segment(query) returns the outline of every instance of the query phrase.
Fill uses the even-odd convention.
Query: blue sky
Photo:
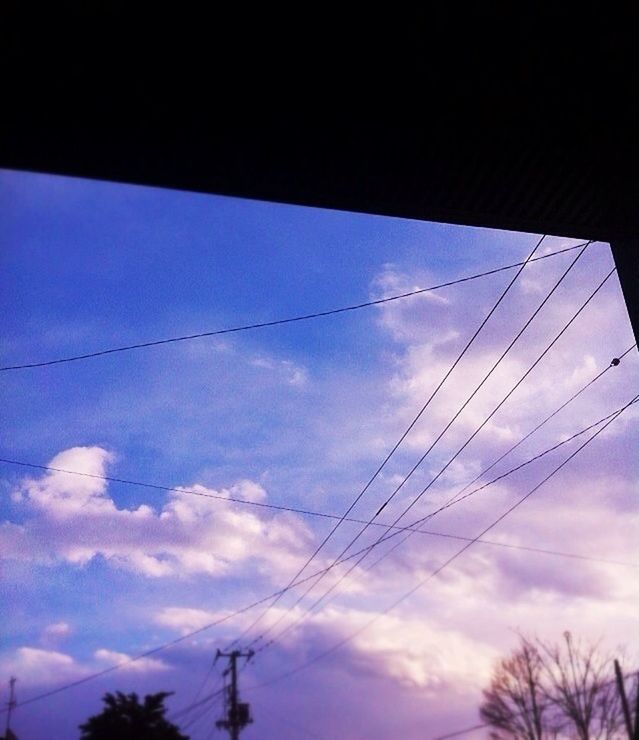
[[[110,355],[79,362],[2,373],[2,457],[58,467],[340,514],[366,482],[514,274],[507,273],[335,317]],[[486,230],[6,171],[0,174],[2,366],[35,361],[328,309],[424,287],[525,259],[539,236]],[[283,586],[328,530],[327,522],[178,494],[1,465],[2,585],[9,608],[0,660],[0,680],[15,672],[22,699],[169,640]],[[477,545],[426,589],[381,620],[338,653],[286,682],[249,692],[257,722],[245,737],[301,737],[304,725],[321,737],[422,737],[476,722],[479,691],[495,659],[514,645],[513,629],[534,630],[553,640],[565,629],[637,648],[630,626],[639,594],[636,569]],[[543,490],[493,533],[506,544],[531,545],[639,564],[639,507],[636,500],[636,410],[631,408]],[[569,331],[415,510],[421,515],[465,483],[635,341],[615,274]],[[455,549],[459,542],[417,535],[373,572],[356,571],[339,596],[262,656],[246,673],[247,687],[285,672],[367,621]],[[572,251],[528,266],[433,404],[353,514],[367,519],[383,502],[577,255]],[[21,738],[37,738],[55,721],[57,738],[75,737],[77,724],[96,708],[103,690],[178,689],[172,707],[188,704],[206,673],[211,651],[250,623],[243,617],[145,662],[17,711],[14,724]],[[549,342],[613,264],[608,245],[592,244],[578,261],[547,306],[385,514],[392,518],[418,493]],[[626,403],[639,391],[637,349],[516,453],[512,465],[535,454]],[[549,471],[544,460],[430,522],[441,531],[471,536]],[[317,563],[325,566],[358,529],[345,523]],[[540,254],[571,246],[580,240],[548,237]],[[203,718],[191,736],[206,738],[210,727]],[[397,712],[382,709],[371,697],[386,697]],[[298,727],[286,725],[294,706]]]

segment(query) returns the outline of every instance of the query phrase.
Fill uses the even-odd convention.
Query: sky
[[[17,708],[11,723],[20,740],[77,738],[79,724],[99,709],[105,691],[172,691],[168,714],[195,740],[223,735],[213,728],[222,711],[219,699],[177,714],[221,687],[223,660],[210,670],[213,654],[241,635],[245,647],[268,629],[273,642],[240,671],[240,689],[255,718],[242,738],[428,739],[478,723],[480,699],[496,661],[516,647],[519,632],[557,642],[565,630],[639,663],[639,509],[636,462],[638,405],[573,440],[571,436],[628,404],[639,392],[639,360],[617,276],[613,274],[527,375],[530,368],[614,266],[609,245],[596,243],[527,264],[454,370],[349,516],[366,522],[399,489],[375,521],[406,526],[559,443],[558,448],[435,515],[390,553],[402,536],[380,544],[313,610],[306,609],[346,572],[347,564],[332,568],[297,606],[306,584],[292,588],[250,629],[264,607],[232,614],[286,586],[339,520],[260,505],[342,516],[384,460],[514,277],[515,269],[357,310],[309,320],[0,373],[2,416],[0,458],[98,477],[0,463],[0,542],[3,638],[0,644],[0,701],[6,704],[8,679],[15,675],[18,703],[119,664],[119,669]],[[281,319],[394,296],[525,260],[542,236],[292,206],[103,182],[0,171],[1,366],[35,363],[144,342]],[[363,527],[344,521],[303,575],[329,567]],[[563,403],[608,367],[592,385],[474,484],[466,486]],[[565,273],[565,277],[456,420],[440,434]],[[435,576],[430,575],[530,491],[529,497]],[[585,241],[547,236],[534,254],[541,257]],[[372,544],[389,530],[371,526],[347,553]],[[543,485],[534,488],[598,429],[600,433]],[[134,662],[129,658],[183,637],[177,644]],[[226,621],[188,638],[187,634],[226,617]],[[485,420],[524,375],[524,379],[495,413]],[[630,349],[617,367],[609,363]]]

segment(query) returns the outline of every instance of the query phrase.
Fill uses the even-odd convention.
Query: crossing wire
[[[521,265],[518,270],[479,325],[432,393],[362,489],[355,497],[340,519],[327,534],[290,580],[288,586],[298,579],[330,540],[343,522],[373,484],[397,450],[420,419],[448,378],[465,355],[506,296],[525,267],[530,261],[546,237],[544,234],[537,242],[525,261]],[[255,618],[231,644],[241,642],[246,635],[250,634],[280,600],[280,595]],[[260,635],[250,642],[249,646],[256,644],[263,637]],[[579,257],[591,242],[590,241],[581,246]]]
[[[11,365],[0,367],[0,372],[42,367],[62,364],[145,348],[176,343],[198,339],[271,327],[316,319],[358,310],[407,298],[511,270],[524,265],[528,261],[533,262],[560,255],[582,247],[583,243],[542,255],[526,261],[514,263],[427,287],[383,298],[342,307],[264,322],[259,322],[233,327],[138,343],[49,360]]]
[[[342,515],[243,499],[206,492],[115,477],[91,473],[7,458],[0,458],[0,463],[50,472],[54,472],[93,479],[169,492],[208,498],[225,503],[294,513],[319,518],[340,519]],[[608,366],[598,373],[535,427],[481,472],[456,495],[461,495],[516,449],[614,367],[618,366],[621,362],[637,345],[635,343],[614,359]],[[367,520],[348,516],[344,521],[352,523],[365,524]],[[390,523],[374,521],[372,526],[390,528]],[[432,535],[450,536],[440,533],[427,532]],[[405,530],[404,526],[397,529]]]
[[[47,698],[107,675],[145,658],[171,648],[249,611],[266,603],[274,597],[278,592],[274,592],[198,628],[144,652],[131,657],[121,662],[73,681],[24,700],[18,703],[16,707],[22,707]],[[328,566],[301,579],[293,585],[297,586],[309,582],[323,572],[335,566]],[[483,542],[508,547],[517,547],[504,543],[497,543],[475,537],[468,539],[459,537],[473,544]],[[371,550],[376,545],[372,544],[344,558],[338,565],[359,556],[362,552]],[[613,416],[612,420],[638,399],[636,395],[631,402],[606,417],[607,419]],[[599,562],[635,567],[639,567],[639,564],[626,563],[619,561],[614,561],[595,559]],[[549,551],[543,551],[552,554],[559,554],[580,559],[594,560],[590,557]],[[537,548],[526,548],[522,549],[534,551],[541,551]],[[8,710],[0,707],[0,715]],[[570,440],[565,440],[556,446],[562,445]],[[449,536],[457,538],[454,534]],[[393,534],[386,537],[391,538]]]
[[[453,497],[439,507],[416,520],[406,527],[382,525],[388,530],[394,529],[390,534],[382,534],[376,541],[357,551],[358,560],[353,565],[358,566],[368,554],[386,542],[394,539],[404,531],[409,535],[428,532],[419,527],[441,512],[456,505],[480,492],[585,434],[618,414],[618,409],[531,458],[466,493],[463,497]],[[327,598],[351,572],[355,568],[351,568],[341,577],[299,617],[257,650],[258,654],[269,647],[310,616],[311,611]],[[572,553],[565,553],[559,555],[559,551],[555,551],[482,539],[478,542],[514,549],[561,556],[573,559],[610,564],[614,564],[603,559]],[[406,537],[395,544],[377,559],[365,567],[370,570],[392,554],[407,538]],[[467,541],[474,541],[472,538],[446,533],[445,538]],[[335,565],[354,560],[355,555],[341,556]],[[637,401],[632,399],[627,406],[634,405]],[[334,564],[330,565],[324,572],[331,570]],[[628,563],[623,563],[630,567],[639,567]],[[615,564],[622,564],[619,560]]]
[[[391,502],[420,466],[436,445],[488,380],[492,374],[515,344],[534,320],[570,272],[590,244],[586,243],[578,253],[576,257],[562,274],[526,322],[465,401],[430,445],[425,452],[408,473],[396,487],[391,495],[355,536],[337,556],[333,562],[341,558],[359,539],[369,528],[386,506]],[[287,613],[293,610],[324,578],[325,574],[318,578],[317,583],[311,583],[301,595],[265,630],[252,641],[249,646],[256,644],[268,634],[285,619]],[[358,563],[354,563],[338,583],[357,567]],[[321,599],[311,604],[310,611]],[[331,592],[337,585],[336,583],[327,593]]]
[[[435,514],[469,497],[561,447],[609,418],[610,414],[531,458],[482,485],[473,489],[462,497],[455,498],[411,525],[393,525],[389,522],[373,521],[372,526],[389,530],[394,530],[396,535],[403,532],[413,532],[433,537],[465,540],[468,538],[455,534],[416,528],[419,523],[430,518]],[[639,568],[639,563],[613,560],[579,554],[488,540],[481,540],[482,544],[511,549],[534,552],[544,554],[628,567]],[[5,462],[48,470],[52,470],[80,476],[86,475],[80,471],[64,470],[23,462],[0,460]],[[340,519],[341,515],[282,507],[278,507],[295,512],[323,518]],[[366,524],[367,520],[353,517],[349,517],[345,521],[358,524]],[[188,494],[192,492],[179,489],[168,489]],[[145,486],[149,484],[127,481],[132,484]],[[254,504],[250,501],[238,501],[250,505]],[[348,559],[364,551],[360,550]],[[388,541],[389,536],[380,542]]]
[[[603,280],[539,357],[488,416],[430,482],[393,522],[391,526],[395,527],[401,520],[441,476],[458,456],[506,401],[562,335],[601,288],[613,273],[614,268]],[[283,630],[264,647],[271,644],[292,628],[296,626],[335,590],[369,554],[375,546],[381,543],[384,539],[383,532],[371,549],[363,552],[360,558],[351,564],[347,571],[321,596],[316,599],[306,610],[304,614]],[[370,566],[373,567],[387,557],[414,533],[408,531],[404,539],[395,543],[392,548]],[[443,506],[419,520],[419,524],[426,522],[438,513],[449,507],[458,494],[454,495]],[[302,595],[302,599],[324,577],[323,573],[315,584],[310,584]],[[344,556],[357,537],[342,551],[338,557]],[[268,630],[269,632],[279,622],[275,622]],[[291,608],[301,601],[300,597]],[[366,525],[360,534],[367,529]],[[462,501],[465,496],[457,500]]]
[[[250,688],[254,690],[265,687],[295,675],[305,669],[334,653],[352,641],[379,620],[408,599],[431,580],[448,567],[486,534],[498,525],[527,500],[571,461],[600,434],[606,429],[629,407],[639,399],[638,395],[616,412],[614,416],[610,419],[547,475],[527,493],[504,511],[476,536],[431,572],[415,586],[398,598],[382,611],[378,612],[362,626],[330,647],[295,668],[259,685]]]
[[[494,484],[558,449],[597,427],[617,414],[620,408],[609,414],[551,447],[467,493],[462,497],[453,497],[441,506],[415,521],[406,527],[393,527],[394,531],[389,534],[384,534],[376,541],[358,551],[359,560],[354,565],[361,563],[365,556],[386,542],[395,539],[403,530],[408,534],[423,533],[427,531],[419,528],[423,523],[428,521],[437,514],[488,488]],[[350,569],[320,597],[304,613],[256,651],[260,653],[276,642],[310,616],[311,611],[328,597],[351,572]],[[560,552],[481,539],[477,542],[534,552],[540,551],[544,554],[558,554]],[[403,538],[377,559],[365,567],[370,570],[392,554],[407,538]],[[468,542],[475,542],[474,538],[451,534],[445,534],[447,538],[460,540]],[[592,557],[575,554],[564,553],[565,557],[580,560],[593,561]],[[339,558],[337,565],[353,559],[353,555]],[[636,397],[627,404],[632,406],[637,402]],[[607,562],[598,558],[594,562]]]

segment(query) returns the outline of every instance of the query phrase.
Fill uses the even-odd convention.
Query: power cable
[[[404,478],[395,488],[391,495],[370,519],[340,552],[333,562],[339,560],[359,539],[369,528],[382,511],[395,497],[416,471],[433,449],[491,376],[494,371],[547,303],[588,247],[590,243],[586,243],[579,252],[576,257],[555,283],[551,289],[519,331],[472,392]],[[314,583],[310,584],[300,596],[260,635],[248,645],[252,646],[269,633],[286,617],[287,612],[291,611],[325,578],[325,573]],[[355,562],[337,583],[329,589],[328,594],[359,565]],[[322,599],[321,598],[311,605],[309,611],[315,607]],[[425,492],[426,488],[416,500]]]
[[[354,499],[344,513],[342,519],[336,523],[290,580],[288,586],[299,578],[332,537],[353,509],[362,498],[382,471],[429,406],[432,401],[464,356],[493,314],[506,296],[525,267],[530,261],[546,237],[544,234],[537,242],[525,261],[521,265],[515,275],[500,294],[497,300],[472,335],[429,397],[374,473]],[[239,642],[250,633],[278,602],[282,596],[278,596],[273,602],[265,608],[231,644]],[[259,635],[248,644],[252,647],[261,639],[263,635]],[[587,242],[580,248],[579,257],[591,242]]]
[[[392,554],[411,534],[427,532],[418,527],[439,513],[484,490],[488,487],[560,448],[612,418],[617,416],[619,412],[637,402],[636,397],[627,404],[543,451],[467,493],[462,497],[453,496],[441,506],[408,525],[405,529],[407,536],[395,544],[377,559],[367,566],[365,570],[370,570]],[[313,609],[326,599],[368,554],[384,543],[397,537],[404,529],[394,524],[392,533],[382,535],[374,542],[358,551],[358,558],[346,572],[320,597],[301,615],[257,650],[259,654],[307,618]],[[501,543],[481,539],[482,543],[535,552],[538,548]],[[580,560],[591,560],[590,556],[565,553],[569,558]],[[475,542],[474,538],[446,534],[447,538]],[[336,565],[354,559],[353,554],[349,556],[341,556]],[[559,551],[544,550],[544,554],[558,554]],[[598,557],[597,562],[604,563]],[[335,564],[331,564],[326,572]]]
[[[551,414],[547,416],[523,437],[516,443],[509,448],[500,456],[484,469],[460,491],[458,495],[462,495],[469,487],[473,485],[487,473],[502,461],[524,443],[540,429],[557,415],[611,369],[618,366],[621,362],[638,345],[634,343],[620,355],[614,357],[608,366],[607,366],[556,409]]]
[[[218,501],[252,507],[269,509],[277,511],[285,511],[302,515],[336,520],[341,519],[341,515],[281,505],[242,499],[226,496],[189,490],[182,487],[175,487],[110,476],[89,473],[64,468],[5,458],[0,458],[0,463],[40,470],[48,472],[55,472],[98,480],[158,490],[213,499]],[[610,364],[596,375],[522,438],[486,468],[460,491],[457,495],[461,495],[501,461],[510,454],[604,375],[613,367],[617,367],[620,363],[637,345],[635,343],[619,356],[614,358]],[[344,521],[353,523],[366,524],[367,520],[351,517],[347,517]],[[391,524],[374,521],[373,526],[389,528]]]
[[[302,664],[291,670],[257,686],[250,687],[254,690],[265,687],[296,674],[335,652],[352,641],[376,622],[409,598],[431,580],[448,567],[482,537],[499,524],[521,505],[554,476],[611,424],[633,403],[639,400],[639,395],[616,412],[616,414],[567,457],[527,493],[504,511],[475,537],[432,571],[416,585],[383,610],[377,613],[365,624],[337,643]]]
[[[383,304],[485,277],[522,266],[526,262],[518,262],[438,284],[429,287],[387,297],[338,308],[265,322],[261,322],[151,341],[143,342],[50,360],[13,365],[0,367],[0,372],[48,366],[83,360],[127,351],[203,338],[264,328],[320,318]],[[560,255],[584,246],[579,244],[536,257],[531,261],[537,261]]]
[[[403,526],[393,525],[389,522],[373,522],[372,525],[387,530],[394,530],[393,535],[386,536],[379,542],[381,544],[404,532],[412,532],[426,536],[468,541],[468,537],[452,533],[428,530],[417,528],[420,523],[427,520],[443,510],[450,507],[479,492],[568,443],[595,427],[612,416],[613,412],[577,432],[549,448],[541,452],[458,498],[459,494],[439,508],[431,512],[409,525]],[[479,543],[492,546],[510,549],[594,562],[609,565],[617,565],[625,567],[639,568],[639,563],[635,563],[604,558],[569,552],[482,539]],[[323,518],[341,519],[340,515],[305,510],[289,509],[288,510]],[[373,545],[358,551],[347,558],[339,561],[338,565],[356,557]],[[367,520],[351,517],[344,520],[351,523],[366,524]],[[212,670],[211,668],[197,694],[201,693]],[[77,475],[85,475],[78,471],[63,470],[67,473]],[[13,461],[15,464],[31,466],[33,464]],[[241,503],[253,504],[253,502],[246,501]],[[40,468],[49,469],[44,466],[34,466]],[[318,571],[314,576],[323,571]]]
[[[16,707],[26,706],[30,704],[58,694],[66,690],[79,686],[113,672],[142,659],[156,654],[188,640],[214,627],[218,626],[271,600],[278,592],[270,594],[194,630],[137,655],[130,657],[126,660],[68,683],[21,701]],[[294,586],[301,585],[317,577],[318,574],[333,567],[329,566],[300,579]],[[375,545],[370,545],[352,554],[340,562],[344,562],[357,556],[366,550],[372,549]],[[635,401],[636,397],[631,402],[614,413],[615,418],[630,405]],[[483,540],[476,538],[470,538],[470,544],[475,544]],[[487,540],[488,544],[497,544],[508,547],[516,547],[502,543],[493,543]],[[619,562],[620,565],[629,565],[637,567],[633,564]],[[588,556],[570,555],[581,559]],[[6,708],[0,708],[0,714],[6,712]],[[615,561],[602,561],[607,563]],[[388,538],[393,536],[388,534]]]
[[[451,738],[467,734],[474,731],[483,729],[489,727],[490,725],[486,723],[483,723],[466,728],[455,732],[440,736],[434,739],[437,740],[447,740]]]
[[[393,522],[392,527],[396,526],[401,519],[421,498],[440,477],[445,471],[519,386],[558,340],[577,317],[584,309],[613,273],[615,269],[613,268],[563,328],[532,365],[482,423],[464,443],[430,482]],[[350,565],[344,573],[323,595],[318,598],[305,611],[307,615],[331,594],[367,556],[372,549],[386,539],[383,533],[368,551],[362,551],[361,557]],[[427,521],[440,511],[448,507],[459,494],[455,494],[444,506],[418,521],[420,523]],[[282,631],[276,638],[272,638],[268,645],[278,639],[290,629],[298,624],[305,618],[304,614]],[[396,544],[373,564],[380,562],[411,536],[412,532],[408,532],[405,538]],[[324,577],[323,573],[315,584],[310,584],[302,595],[302,599]],[[266,631],[268,632],[282,620],[285,613]],[[342,552],[338,557],[342,557],[352,545],[356,538]],[[300,597],[291,608],[301,601]],[[368,528],[364,527],[360,535]]]
[[[182,718],[201,706],[214,700],[223,693],[223,687],[222,687],[209,694],[201,700],[192,702],[188,705],[171,714],[168,718],[170,721],[174,722]]]
[[[482,544],[563,557],[590,561],[627,567],[639,568],[639,563],[612,560],[575,553],[571,553],[487,540],[481,540]],[[403,526],[393,525],[389,522],[373,521],[372,526],[389,530],[394,530],[396,534],[409,531],[433,537],[448,538],[463,540],[469,539],[459,535],[416,528],[418,523],[459,502],[463,498],[455,498],[434,511],[430,512],[427,516],[410,525]],[[609,418],[610,414],[540,453],[482,485],[473,489],[463,497],[467,498],[539,459],[588,431],[595,426]],[[341,515],[286,507],[276,507],[279,509],[321,518],[341,519]],[[0,459],[0,461],[22,466],[34,467],[39,469],[50,470],[81,476],[87,475],[79,471],[65,470],[29,463]],[[344,520],[349,523],[366,524],[367,520],[353,517],[349,517]],[[257,502],[239,500],[236,502],[250,505],[261,505]],[[148,486],[148,484],[131,481],[126,482],[132,485]],[[166,489],[188,494],[192,492],[168,488]],[[364,548],[351,556],[348,560],[364,551]],[[391,538],[386,537],[380,544]]]
[[[394,521],[393,526],[397,524],[441,476],[457,457],[468,445],[485,425],[503,405],[552,347],[603,286],[616,269],[612,269],[587,299],[550,344],[502,400],[462,446],[457,451],[454,455],[431,481]],[[455,497],[447,501],[445,505],[441,507],[432,514],[428,515],[427,520],[433,516],[451,505]],[[403,543],[398,542],[388,551],[387,555]],[[463,496],[458,495],[460,501],[467,497],[467,494]],[[412,533],[408,532],[405,539],[409,538]],[[614,359],[610,366],[615,366]]]

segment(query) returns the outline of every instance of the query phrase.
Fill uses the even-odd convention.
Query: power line
[[[307,618],[312,610],[327,598],[367,555],[379,546],[395,538],[405,530],[407,536],[399,541],[365,569],[370,570],[388,557],[413,534],[429,532],[418,527],[439,513],[484,490],[488,487],[560,448],[617,415],[621,411],[637,402],[637,396],[629,403],[582,429],[565,439],[465,494],[463,497],[453,496],[441,506],[416,520],[406,527],[392,526],[377,524],[386,528],[386,532],[393,528],[393,533],[383,534],[374,542],[349,556],[340,555],[339,560],[327,568],[326,573],[334,566],[358,557],[357,561],[320,597],[299,617],[284,628],[281,632],[259,648],[258,652],[263,651]],[[611,564],[602,559],[575,553],[565,553],[532,547],[481,539],[477,542],[508,548],[559,556],[579,560]],[[474,538],[465,537],[460,535],[445,533],[446,538],[470,542],[475,542]],[[628,563],[624,563],[628,567],[638,567]],[[620,565],[622,561],[616,561],[614,564]],[[433,533],[437,536],[442,533]]]
[[[250,687],[253,689],[265,687],[296,674],[343,647],[369,628],[376,622],[409,598],[427,583],[448,567],[482,537],[499,524],[521,505],[554,476],[611,424],[633,403],[638,400],[639,396],[635,396],[632,400],[616,412],[613,418],[609,420],[547,475],[527,493],[503,512],[476,536],[431,572],[415,586],[408,591],[383,610],[375,614],[368,622],[334,645],[293,669],[257,686]]]
[[[586,307],[599,291],[615,271],[614,267],[599,284],[574,314],[552,341],[530,367],[480,425],[439,472],[408,506],[404,510],[394,521],[392,525],[396,525],[413,507],[420,499],[441,476],[495,414],[504,404],[513,393],[538,364]],[[408,532],[406,539],[412,535]],[[401,543],[397,543],[393,548],[394,549]],[[450,504],[452,500],[449,500],[446,505]],[[433,515],[429,515],[429,519]]]
[[[305,509],[263,502],[253,501],[199,491],[187,490],[179,487],[169,486],[103,475],[89,473],[22,461],[5,458],[0,458],[0,463],[40,470],[61,473],[110,482],[117,483],[156,490],[206,498],[229,503],[271,510],[292,512],[302,515],[335,519],[340,518],[339,515],[328,514]]]
[[[462,495],[469,487],[473,485],[488,472],[501,462],[570,404],[611,369],[618,366],[623,359],[634,349],[638,346],[634,343],[620,355],[613,358],[609,365],[596,375],[549,415],[547,416],[523,437],[516,443],[509,448],[488,466],[484,469],[460,491],[458,495]]]
[[[0,463],[50,472],[57,472],[75,476],[169,492],[208,498],[227,503],[279,511],[284,511],[312,517],[334,519],[342,519],[342,515],[288,506],[242,499],[206,492],[189,490],[182,487],[177,487],[90,473],[20,460],[5,458],[0,458]],[[473,480],[464,487],[457,495],[462,494],[508,455],[512,452],[604,375],[613,367],[615,367],[638,345],[634,344],[616,358],[605,368],[583,386],[559,407],[485,469]],[[352,523],[364,524],[367,520],[347,516],[344,521]],[[388,528],[391,524],[374,521],[372,525]]]
[[[525,267],[530,261],[547,235],[543,235],[537,242],[514,276],[499,296],[497,300],[477,328],[421,408],[362,489],[356,496],[344,513],[342,519],[337,522],[290,580],[289,585],[299,578],[310,564],[329,541],[346,518],[368,490],[414,427],[451,374],[462,359],[484,327],[503,300]],[[281,596],[279,596],[261,612],[243,631],[236,641],[241,641],[246,635],[250,633],[278,602]],[[251,647],[263,637],[260,635],[250,642]],[[586,242],[579,253],[579,257],[590,243]]]
[[[478,279],[526,265],[526,261],[510,264],[479,273],[438,284],[425,288],[357,304],[265,322],[261,322],[151,341],[143,342],[50,360],[13,365],[0,367],[0,372],[48,366],[89,359],[122,352],[197,339],[270,327],[314,319],[362,309],[395,301]],[[536,257],[528,262],[538,261],[559,255],[583,247],[583,243]]]
[[[173,722],[182,718],[196,709],[214,700],[223,693],[223,686],[208,695],[199,701],[195,701],[171,714],[168,719]]]
[[[408,481],[452,425],[487,381],[494,371],[533,321],[558,288],[590,244],[586,243],[579,252],[576,257],[555,283],[551,289],[490,369],[423,454],[408,473],[396,487],[390,496],[369,520],[349,542],[336,557],[333,562],[339,560],[359,539],[369,528],[382,511],[395,497]],[[250,643],[252,645],[269,633],[285,618],[287,613],[291,611],[324,579],[325,573],[319,577],[315,583],[311,583],[305,590],[264,632]],[[321,597],[306,609],[308,613],[342,582],[358,565],[359,561],[352,564],[342,577]],[[411,506],[425,493],[426,488],[416,499]],[[447,465],[452,463],[454,456]],[[395,524],[400,520],[396,519]]]
[[[413,533],[427,534],[465,541],[470,541],[471,538],[453,534],[430,532],[416,528],[416,524],[426,521],[442,511],[488,487],[582,435],[612,417],[615,411],[521,464],[467,493],[469,488],[528,439],[596,382],[612,368],[617,366],[636,346],[636,342],[614,359],[609,364],[530,431],[486,468],[451,499],[442,506],[415,523],[405,528],[392,527],[408,533],[406,537],[396,544],[386,553],[372,563],[370,568],[375,566],[389,555]],[[622,564],[618,561],[609,561],[584,555],[510,544],[494,541],[479,540],[484,544],[489,544],[495,546],[587,561],[611,564]],[[198,696],[212,671],[214,663],[212,663],[198,692]],[[345,521],[369,524],[363,520],[347,517]],[[274,638],[260,648],[259,653],[274,642],[278,638]],[[298,619],[282,632],[282,635],[302,620]],[[377,542],[380,544],[398,534],[397,530],[391,537],[385,537]],[[370,524],[386,527],[388,526],[371,520]],[[634,564],[622,563],[627,566],[638,567]],[[237,638],[234,643],[238,642],[242,638]],[[249,630],[244,630],[244,634]]]
[[[280,591],[276,591],[207,624],[144,652],[131,657],[121,662],[35,696],[19,702],[15,707],[21,707],[41,700],[109,674],[126,666],[182,643],[206,631],[229,621],[271,600]],[[494,542],[477,538],[464,538],[454,535],[442,535],[466,540],[473,544],[480,542],[506,547],[520,549],[516,545]],[[332,564],[297,581],[294,585],[302,585],[310,581],[326,570],[332,569]],[[372,544],[346,557],[337,564],[353,559],[365,551],[372,549],[377,544]],[[632,401],[613,413],[613,420],[639,397],[636,396]],[[555,552],[550,554],[559,554],[580,559],[593,559],[585,556]],[[603,560],[600,562],[639,567],[635,564]],[[543,552],[552,552],[534,548],[522,547],[521,549]],[[7,710],[0,709],[0,715]],[[394,535],[388,535],[388,539]]]
[[[436,513],[469,497],[537,460],[588,431],[609,418],[613,414],[609,414],[598,421],[579,431],[567,438],[484,484],[472,490],[462,498],[456,498],[447,502],[441,508],[429,513],[424,519],[431,517]],[[487,540],[481,540],[483,544],[559,556],[593,561],[602,563],[632,567],[639,567],[639,564],[588,556],[581,554],[571,553]],[[421,529],[416,528],[421,519],[410,525],[405,526],[393,525],[389,522],[373,521],[372,526],[389,530],[395,530],[395,534],[411,531],[420,534],[436,537],[463,540],[469,539],[455,534]],[[283,510],[315,517],[337,520],[343,518],[337,514],[277,506],[277,510]],[[81,476],[87,475],[79,471],[65,470],[29,463],[0,459],[1,462],[47,470],[51,470]],[[344,521],[351,523],[366,524],[367,520],[354,517],[347,517]],[[251,506],[255,505],[260,506],[260,502],[237,500],[236,502]],[[132,485],[148,486],[149,484],[132,481],[126,481]],[[166,489],[188,494],[193,492],[166,487]],[[195,495],[207,496],[206,494],[196,493]],[[350,557],[360,554],[362,549]],[[380,542],[388,541],[389,536]],[[105,476],[104,480],[112,480]],[[153,486],[157,488],[165,488],[158,486]]]
[[[461,453],[521,384],[585,308],[615,271],[614,267],[595,289],[536,360],[480,425],[424,488],[392,523],[393,528],[408,513]],[[367,556],[374,546],[383,542],[385,538],[382,533],[370,550],[364,551],[358,560],[352,562],[350,566],[328,590],[308,607],[305,613],[308,614],[322,602],[330,593],[334,591]],[[381,561],[411,536],[413,532],[407,532],[406,537],[395,545],[372,565],[374,565]],[[310,584],[302,595],[302,598],[324,577],[323,573],[314,584]],[[304,614],[280,633],[279,637],[302,620]],[[436,511],[419,520],[419,524],[427,521],[435,515]],[[342,557],[357,539],[356,536],[338,557]],[[438,510],[446,508],[458,494],[457,494]],[[294,605],[300,602],[301,598],[298,598]],[[363,533],[367,527],[363,528],[359,534]],[[271,631],[273,625],[266,631]],[[273,638],[269,644],[278,638]]]
[[[386,530],[393,530],[393,534],[384,537],[379,543],[380,545],[402,533],[409,532],[435,537],[466,541],[470,538],[451,533],[421,529],[417,526],[443,510],[457,504],[549,454],[599,425],[614,415],[615,411],[602,418],[496,477],[468,492],[461,498],[458,494],[440,507],[412,523],[404,526],[396,525],[386,522],[374,521],[371,525]],[[549,549],[482,539],[480,543],[498,547],[595,562],[610,565],[639,568],[639,563],[635,563]],[[283,507],[278,508],[322,518],[340,519],[342,515]],[[370,545],[339,561],[336,565],[351,559],[375,546]],[[366,524],[368,520],[352,517],[344,519],[349,523]],[[59,470],[22,462],[10,461],[16,464],[46,469]],[[78,471],[65,470],[62,472],[81,476],[86,475]],[[239,500],[238,502],[253,506],[255,502]],[[197,694],[202,692],[210,671]],[[133,485],[150,485],[131,481],[126,481]],[[169,489],[184,493],[192,493],[179,489]],[[314,573],[314,577],[324,570]]]
[[[382,535],[380,539],[358,551],[361,557],[354,565],[358,565],[374,548],[396,537],[404,531],[409,535],[417,533],[425,534],[427,530],[420,530],[419,525],[430,519],[437,514],[484,490],[488,487],[560,448],[617,415],[619,411],[625,409],[625,405],[540,453],[467,493],[461,498],[454,497],[438,508],[405,527],[394,526],[394,533]],[[482,539],[477,541],[473,538],[447,533],[446,538],[470,542],[478,542],[509,548],[534,552],[539,551],[545,554],[559,555],[559,551],[553,551],[527,546],[522,546]],[[302,621],[307,615],[303,615],[289,625],[277,636],[260,648],[260,652]],[[406,537],[382,555],[370,565],[368,569],[372,568],[388,556],[408,538]],[[319,599],[310,607],[309,612],[329,595],[349,573],[346,573]],[[590,556],[563,552],[563,556],[580,560],[591,560]],[[352,555],[348,557],[341,557],[337,564],[354,559]],[[637,396],[626,405],[632,405],[637,402]],[[599,558],[592,562],[607,562]],[[384,527],[388,529],[387,525],[379,525]]]
[[[461,730],[446,734],[446,735],[439,736],[434,740],[449,740],[447,739],[470,733],[470,732],[483,729],[490,726],[490,725],[486,723],[475,725]]]

